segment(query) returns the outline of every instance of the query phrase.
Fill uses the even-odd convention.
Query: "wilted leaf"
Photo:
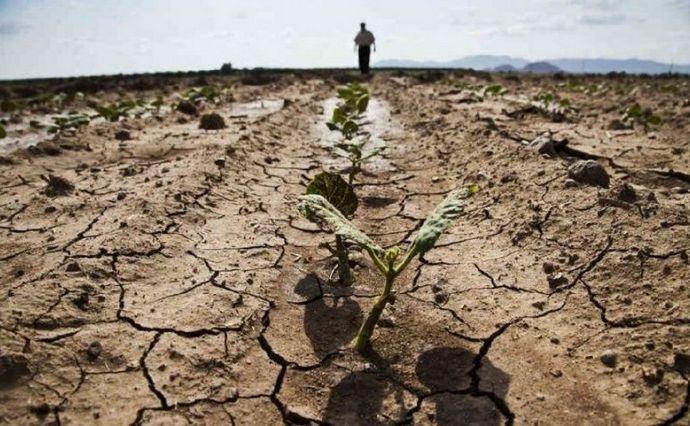
[[[334,233],[359,245],[363,248],[379,257],[383,256],[385,251],[367,236],[352,225],[352,224],[340,211],[326,200],[323,196],[315,194],[310,194],[299,197],[299,203],[298,208],[301,214],[309,220]]]
[[[314,177],[307,188],[307,194],[313,194],[320,195],[341,212],[346,217],[352,216],[358,207],[358,199],[352,188],[340,175],[326,172],[322,172]]]
[[[468,198],[478,192],[479,188],[476,184],[472,184],[460,189],[455,190],[448,194],[446,197],[427,218],[417,234],[412,246],[411,251],[415,254],[423,254],[433,248],[437,240],[455,218],[459,217],[464,212],[464,204],[463,200]]]

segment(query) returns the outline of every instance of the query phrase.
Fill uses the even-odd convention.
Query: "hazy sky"
[[[505,0],[487,1],[438,0],[137,0],[0,0],[0,79],[155,71],[212,69],[229,60],[236,67],[311,67],[354,66],[356,61],[352,41],[360,21],[365,20],[377,38],[378,51],[372,60],[389,59],[448,60],[475,54],[503,54],[533,59],[568,57],[640,58],[679,63],[690,63],[690,0]]]

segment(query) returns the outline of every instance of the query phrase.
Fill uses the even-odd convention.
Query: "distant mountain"
[[[542,61],[552,65],[563,71],[571,73],[601,73],[616,72],[658,74],[672,71],[678,73],[690,74],[690,64],[674,65],[649,60],[631,59],[622,60],[601,58],[593,59],[569,58],[549,59]],[[480,70],[494,69],[498,67],[510,66],[516,69],[521,69],[530,63],[525,59],[507,56],[495,55],[476,55],[450,61],[383,60],[376,63],[375,67],[424,68],[464,68]]]
[[[493,71],[498,72],[506,72],[508,73],[513,72],[517,72],[518,70],[517,68],[509,64],[504,64],[493,68]]]
[[[537,62],[533,62],[528,64],[522,68],[521,72],[540,74],[550,74],[557,73],[561,71],[561,69],[555,66],[550,63],[542,61]]]

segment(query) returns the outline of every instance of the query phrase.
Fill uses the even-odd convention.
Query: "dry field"
[[[342,172],[348,164],[327,149],[332,135],[325,126],[338,86],[353,75],[317,73],[170,79],[154,85],[87,87],[82,96],[58,96],[6,104],[1,116],[8,136],[0,141],[0,424],[324,424],[625,425],[690,424],[690,225],[690,79],[677,78],[607,77],[515,77],[464,72],[382,72],[363,82],[373,97],[361,131],[388,145],[382,156],[366,163],[354,186],[361,203],[353,222],[384,246],[406,245],[429,211],[449,190],[474,181],[482,188],[434,249],[413,263],[396,282],[396,302],[385,310],[368,352],[360,355],[347,347],[383,285],[368,257],[353,249],[354,285],[342,286],[330,279],[335,262],[324,245],[333,239],[300,216],[295,206],[311,177],[323,170]],[[95,107],[136,98],[146,100],[111,122],[100,117],[72,130],[68,123],[47,135],[53,116],[71,111],[95,115]],[[197,116],[171,109],[193,86],[217,87],[218,96],[196,102]],[[227,126],[217,131],[199,129],[200,114],[218,112]],[[13,99],[32,91],[30,85],[4,84],[0,94]],[[57,94],[59,81],[39,88]]]

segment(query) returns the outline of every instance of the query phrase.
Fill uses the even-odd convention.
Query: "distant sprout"
[[[29,122],[29,126],[34,129],[41,129],[45,126],[36,120],[30,120]]]
[[[232,96],[228,88],[224,88],[220,89],[215,86],[210,85],[202,87],[189,89],[182,97],[184,100],[196,103],[203,101],[215,103],[221,100],[232,101]]]
[[[631,124],[635,122],[643,125],[646,130],[650,126],[655,126],[661,124],[662,121],[660,116],[654,114],[651,108],[642,108],[637,102],[624,110],[621,120],[625,123]]]
[[[464,210],[464,200],[475,194],[480,189],[475,185],[470,185],[464,188],[452,191],[447,196],[426,219],[406,253],[402,256],[402,249],[398,246],[385,250],[359,230],[335,207],[322,196],[314,194],[301,196],[298,209],[307,219],[316,223],[322,228],[353,242],[366,251],[379,272],[385,277],[385,286],[383,292],[377,299],[372,309],[362,325],[352,344],[355,349],[361,352],[367,347],[376,325],[386,305],[395,301],[392,293],[394,281],[404,270],[416,256],[422,256],[433,248],[440,235],[446,230],[452,220],[463,214]]]
[[[135,101],[126,101],[115,104],[101,106],[97,106],[96,109],[99,115],[103,117],[108,121],[113,122],[117,122],[122,117],[127,116],[130,111],[138,107],[142,107],[144,104],[144,100],[139,100]]]
[[[314,177],[307,187],[306,195],[319,195],[323,197],[345,217],[348,218],[352,217],[358,206],[358,199],[353,189],[340,175],[326,172],[322,172]],[[338,262],[339,282],[343,285],[350,285],[352,281],[347,248],[341,236],[336,234],[335,239],[336,246],[335,253]]]
[[[7,113],[14,112],[18,107],[17,103],[11,100],[7,99],[0,101],[0,110],[3,112]]]
[[[499,84],[493,84],[495,85],[490,85],[483,87],[481,91],[485,95],[493,96],[497,96],[505,94],[509,91],[501,85]]]
[[[48,127],[48,133],[61,133],[67,130],[74,130],[90,123],[90,118],[88,115],[75,112],[72,112],[67,115],[57,116],[52,117],[53,123],[54,124]]]
[[[219,114],[215,113],[206,114],[202,115],[200,121],[199,128],[205,130],[218,130],[222,129],[226,127],[225,123],[223,119]]]
[[[340,132],[343,137],[343,141],[335,144],[333,148],[335,153],[348,159],[350,163],[348,182],[352,186],[355,176],[361,171],[361,164],[366,160],[379,155],[386,146],[380,146],[365,152],[364,148],[369,140],[365,138],[355,140],[360,128],[358,122],[368,107],[370,98],[366,88],[356,83],[352,83],[338,89],[338,98],[342,101],[334,108],[330,121],[326,123],[329,129]]]

